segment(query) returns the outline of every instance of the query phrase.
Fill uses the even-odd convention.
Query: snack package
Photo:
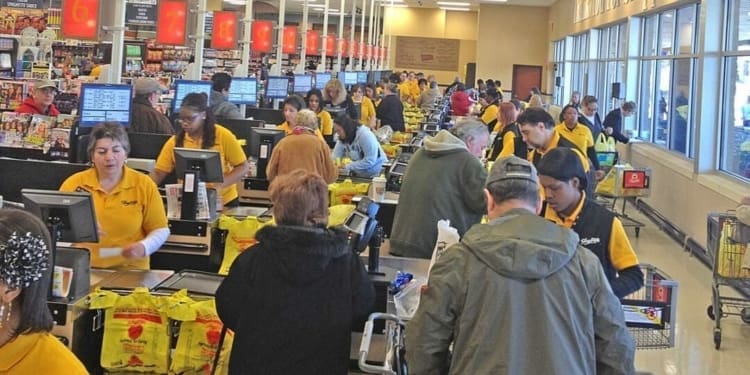
[[[224,255],[221,266],[218,273],[222,275],[227,275],[231,266],[238,255],[256,243],[255,235],[260,228],[272,222],[270,221],[264,222],[255,217],[248,217],[242,220],[229,216],[221,215],[219,219],[218,229],[228,230],[224,251]]]
[[[151,295],[147,288],[137,288],[129,295],[121,296],[112,292],[97,290],[89,296],[91,309],[105,309],[104,335],[100,360],[102,368],[111,372],[166,373],[168,369],[169,353],[169,323],[165,311],[163,298]]]

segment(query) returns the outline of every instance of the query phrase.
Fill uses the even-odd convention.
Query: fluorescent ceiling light
[[[449,2],[437,1],[437,4],[443,6],[451,6],[466,7],[470,6],[470,3],[464,2]]]
[[[468,8],[450,7],[440,7],[441,10],[456,11],[470,11],[470,9]]]
[[[380,5],[383,7],[401,8],[407,8],[408,6],[409,5],[403,4],[396,4],[390,5],[392,4],[386,4],[384,3]]]
[[[405,1],[403,0],[379,0],[380,3],[386,4],[390,4],[391,2],[396,3],[402,3]]]

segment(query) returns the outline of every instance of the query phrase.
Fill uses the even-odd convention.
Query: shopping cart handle
[[[403,321],[395,315],[384,313],[372,313],[365,324],[363,331],[359,353],[358,365],[361,370],[370,373],[389,375],[397,375],[397,373],[390,368],[387,361],[380,366],[371,365],[367,363],[367,359],[370,347],[373,332],[374,321],[379,319],[386,320],[391,320],[396,322],[402,326],[404,325]]]

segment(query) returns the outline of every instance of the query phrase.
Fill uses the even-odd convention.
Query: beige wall
[[[502,81],[504,90],[511,90],[512,84],[513,64],[543,66],[542,87],[546,87],[546,80],[549,43],[547,29],[548,7],[534,7],[480,4],[478,24],[480,36],[477,45],[477,78],[488,79],[486,78],[498,79]]]
[[[452,82],[455,76],[465,77],[465,68],[467,63],[476,61],[477,17],[477,12],[462,12],[446,11],[434,8],[391,8],[385,10],[383,30],[386,36],[385,45],[388,46],[388,35],[394,35],[389,53],[391,70],[405,70],[403,67],[394,66],[397,43],[395,36],[406,36],[453,39],[460,40],[458,69],[454,71],[440,71],[422,70],[426,75],[434,74],[440,84],[447,84]]]

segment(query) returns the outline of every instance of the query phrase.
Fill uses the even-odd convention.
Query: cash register
[[[239,198],[241,203],[265,205],[270,205],[270,198],[268,192],[269,181],[267,180],[266,169],[270,160],[273,150],[280,140],[285,136],[285,132],[281,130],[261,128],[250,128],[249,147],[249,156],[255,158],[257,167],[257,171],[254,176],[248,176],[241,181],[239,188]]]

